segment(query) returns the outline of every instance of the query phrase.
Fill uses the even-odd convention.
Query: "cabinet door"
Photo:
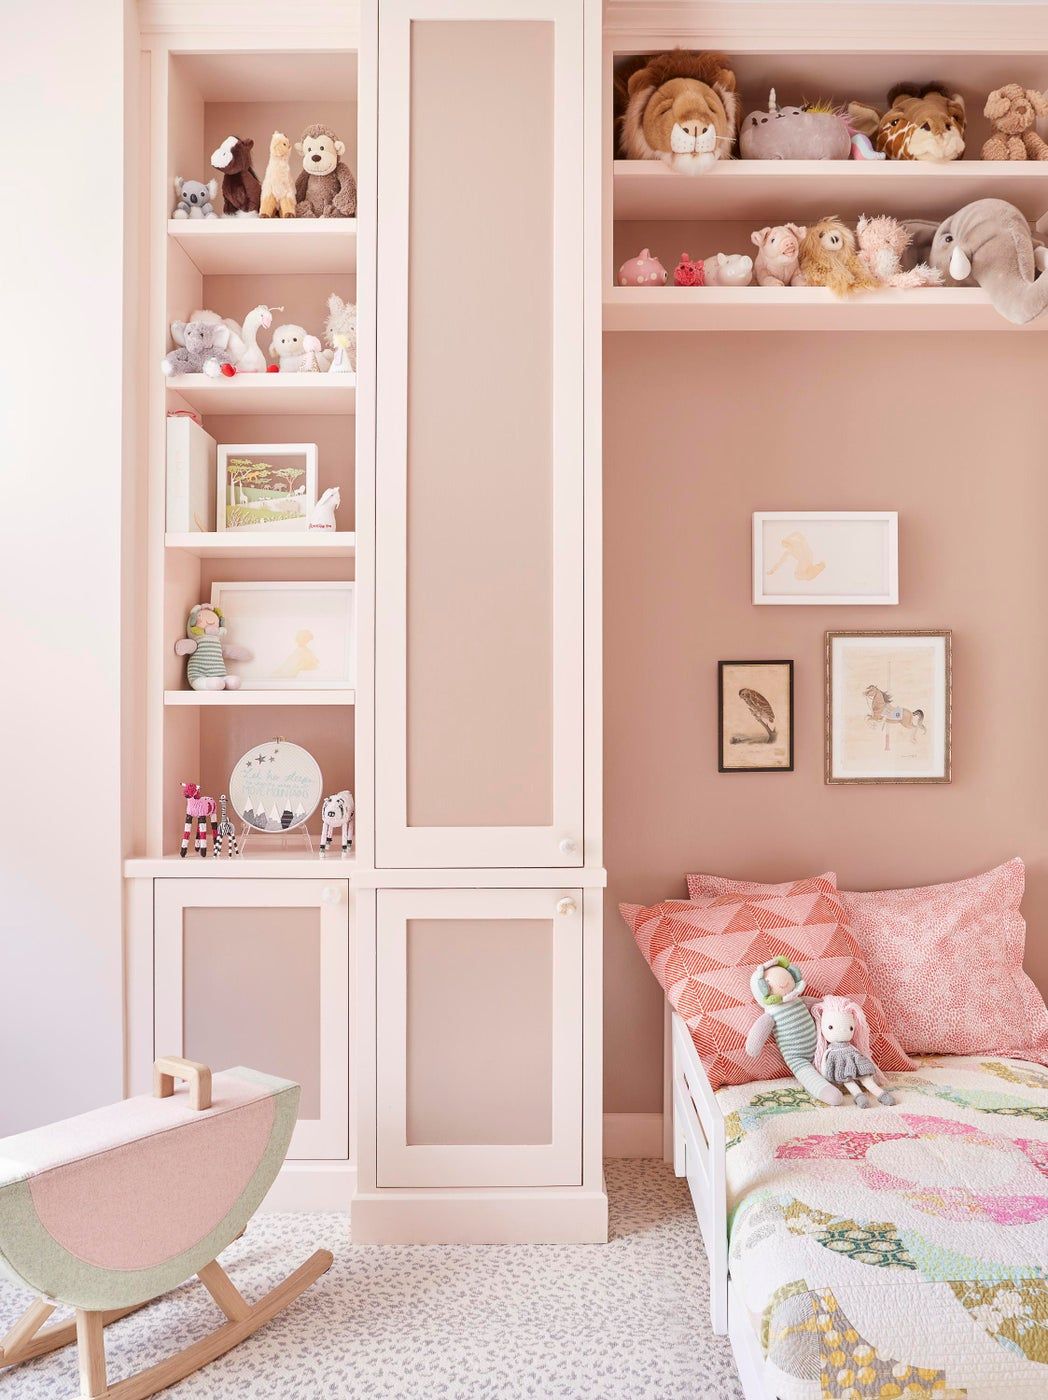
[[[349,980],[350,894],[347,880],[157,879],[154,892],[155,970],[155,1054],[179,1054],[206,1063],[216,1070],[241,1065],[297,1081],[302,1087],[299,1115],[288,1156],[299,1159],[346,1159],[349,1149]]]
[[[580,890],[414,890],[377,893],[377,1184],[381,1187],[431,1187],[576,1185],[581,1183],[582,1095],[582,898]]]
[[[381,0],[379,49],[376,487],[376,864],[382,867],[577,866],[583,863],[583,121],[582,0]]]

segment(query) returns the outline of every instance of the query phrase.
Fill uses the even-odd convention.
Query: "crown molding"
[[[138,0],[139,31],[143,36],[156,35],[201,38],[236,38],[241,48],[247,39],[271,41],[300,35],[314,42],[323,41],[341,49],[359,47],[360,25],[360,0],[185,0]]]

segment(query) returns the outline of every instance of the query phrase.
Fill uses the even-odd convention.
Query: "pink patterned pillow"
[[[712,895],[693,901],[669,901],[652,906],[620,905],[621,912],[672,1006],[687,1024],[712,1087],[790,1077],[773,1039],[754,1061],[745,1052],[745,1037],[761,1011],[752,998],[749,982],[754,969],[770,959],[782,956],[801,967],[808,995],[844,994],[863,1006],[869,1024],[874,1060],[887,1071],[914,1067],[887,1031],[879,1000],[871,994],[868,970],[846,925],[844,910],[832,879],[821,876],[765,891]]]
[[[984,1054],[1012,1056],[1048,1065],[1048,1008],[1022,966],[1026,927],[1020,909],[1025,881],[1024,863],[1017,857],[991,871],[966,880],[912,889],[841,893],[855,937],[862,948],[891,1025],[908,1051],[915,1053],[961,1055]]]

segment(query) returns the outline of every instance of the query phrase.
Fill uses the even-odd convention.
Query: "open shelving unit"
[[[202,415],[317,414],[352,414],[355,407],[356,375],[351,373],[329,375],[325,373],[260,373],[213,377],[203,374],[170,376],[165,381],[172,406],[188,406]]]
[[[203,219],[168,220],[168,234],[181,248],[201,274],[300,273],[326,272],[352,274],[356,272],[357,219],[255,219],[236,220],[213,218]]]

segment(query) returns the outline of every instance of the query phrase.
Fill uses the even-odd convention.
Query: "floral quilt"
[[[731,1275],[765,1352],[768,1388],[783,1400],[961,1400],[1045,1400],[1048,1395],[1048,1072],[1023,1062],[985,1057],[923,1059],[918,1071],[888,1076],[899,1103],[893,1108],[828,1107],[815,1102],[795,1083],[768,1081],[723,1089],[716,1095],[726,1116]]]

